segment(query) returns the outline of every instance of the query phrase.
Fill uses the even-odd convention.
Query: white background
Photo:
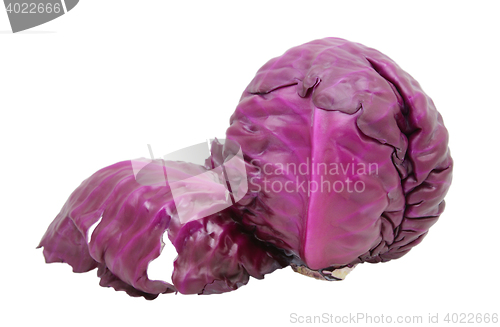
[[[278,326],[291,324],[290,315],[344,315],[364,313],[374,316],[423,315],[425,323],[430,313],[444,319],[445,313],[500,313],[498,266],[500,215],[498,164],[500,48],[498,44],[498,2],[358,1],[154,1],[82,0],[71,12],[51,22],[20,34],[11,34],[6,12],[0,9],[1,210],[1,296],[5,300],[0,317],[11,325],[94,326],[211,326]],[[146,144],[151,143],[160,155],[222,135],[242,92],[260,66],[291,47],[325,36],[340,37],[373,47],[388,55],[420,82],[442,114],[450,133],[450,146],[455,163],[453,184],[447,196],[447,209],[423,242],[401,259],[382,264],[358,266],[344,282],[332,283],[317,281],[292,272],[288,267],[231,293],[209,296],[161,295],[154,301],[128,297],[125,293],[98,286],[96,271],[75,275],[67,264],[45,264],[41,250],[35,246],[74,188],[96,170],[121,160],[149,156]]]

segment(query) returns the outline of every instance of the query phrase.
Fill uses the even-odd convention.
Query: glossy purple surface
[[[72,266],[74,272],[86,272],[98,267],[98,275],[101,279],[100,285],[125,291],[130,295],[153,299],[161,293],[179,292],[187,294],[210,294],[231,291],[248,282],[250,276],[261,279],[266,274],[287,264],[283,261],[274,260],[275,249],[268,249],[268,245],[257,241],[253,235],[244,232],[238,224],[231,219],[232,213],[228,210],[184,224],[179,221],[169,186],[161,182],[151,185],[143,185],[137,182],[130,161],[124,161],[102,169],[83,182],[71,195],[59,214],[49,227],[39,245],[44,247],[43,252],[47,262],[66,262]],[[173,284],[148,279],[147,272],[148,263],[158,257],[161,251],[163,233],[168,229],[169,238],[179,254],[175,262],[172,279]],[[206,168],[192,164],[167,163],[170,167],[169,172],[176,174],[179,179],[198,173]],[[91,239],[87,244],[88,229],[102,217],[102,219],[93,231]]]
[[[401,257],[422,240],[444,210],[444,198],[452,180],[452,161],[448,147],[448,133],[433,103],[415,80],[388,57],[373,49],[338,38],[325,38],[298,46],[271,60],[262,67],[243,93],[226,133],[227,139],[240,146],[244,157],[249,190],[238,203],[216,214],[190,221],[178,219],[170,187],[163,182],[144,185],[138,182],[129,160],[99,170],[75,190],[40,242],[47,262],[67,262],[77,273],[97,268],[103,286],[110,286],[134,296],[155,298],[158,294],[172,292],[209,294],[229,291],[247,283],[250,276],[259,278],[290,263],[317,277],[325,268],[330,270],[367,262],[382,262]],[[161,253],[161,237],[166,230],[179,255],[174,265],[173,284],[149,280],[146,273],[148,264]],[[169,162],[173,177],[182,180],[210,169],[210,162],[220,165],[224,159],[214,151],[205,167],[179,162]],[[206,184],[197,191],[182,195],[184,205],[199,205],[199,213],[215,203],[216,185]],[[102,220],[94,231],[90,243],[86,242],[88,229],[102,216]],[[212,150],[222,148],[215,143]]]
[[[295,254],[304,264],[313,269],[344,266],[365,261],[376,262],[399,258],[420,242],[442,212],[445,206],[444,197],[451,182],[452,162],[448,148],[448,134],[440,114],[436,110],[433,103],[414,79],[389,58],[376,50],[338,38],[328,38],[310,42],[291,49],[281,56],[271,60],[262,67],[244,92],[227,131],[227,138],[239,143],[248,161],[259,167],[260,174],[250,185],[251,191],[248,198],[241,203],[242,222],[248,226],[257,226],[256,236]],[[321,164],[348,167],[349,162],[356,168],[354,172],[348,168],[338,174],[326,172]],[[346,179],[358,183],[358,191],[365,184],[364,192],[348,192]],[[357,168],[370,166],[377,167],[377,174],[360,174]],[[308,161],[310,174],[300,174],[298,167]],[[317,182],[318,192],[311,192],[299,185],[313,185]],[[278,168],[288,165],[297,167],[281,173]],[[341,192],[333,191],[334,183],[340,191],[342,181],[345,189]],[[278,187],[288,182],[290,192]],[[324,192],[319,188],[322,182]]]

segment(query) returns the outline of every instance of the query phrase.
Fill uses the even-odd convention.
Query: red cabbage
[[[232,146],[223,147],[216,140],[212,145],[212,154],[204,166],[187,163],[154,161],[143,169],[142,181],[134,170],[135,161],[126,161],[101,169],[80,185],[72,194],[40,242],[47,262],[67,262],[77,272],[85,272],[97,267],[102,286],[110,286],[133,295],[153,299],[159,294],[173,292],[207,294],[231,291],[247,283],[250,276],[261,279],[266,274],[290,264],[295,271],[320,279],[341,280],[356,265],[363,262],[377,263],[399,258],[419,244],[444,210],[444,199],[452,178],[452,161],[448,147],[448,133],[432,101],[413,78],[390,59],[376,50],[338,38],[326,38],[301,45],[266,63],[244,91],[226,133],[227,143],[239,146],[244,160],[245,192],[239,196],[227,185],[234,204],[225,207],[217,197],[220,185],[200,178],[193,180],[202,187],[193,191],[184,186],[184,194],[173,196],[173,183],[208,172],[226,163]],[[172,278],[173,284],[148,279],[147,267],[162,251],[162,236],[165,231],[178,253]],[[193,217],[180,219],[180,204],[194,206]],[[87,230],[102,217],[87,244]],[[164,172],[168,179],[158,178]]]
[[[444,209],[445,203],[443,199],[451,183],[452,163],[448,147],[448,135],[441,116],[436,110],[432,101],[413,78],[382,53],[362,45],[336,38],[325,38],[293,48],[280,57],[272,59],[262,67],[244,92],[227,131],[227,138],[240,144],[248,161],[259,167],[261,174],[249,183],[251,190],[246,200],[240,203],[241,220],[244,225],[256,227],[257,237],[295,254],[299,264],[314,270],[332,270],[365,262],[382,262],[401,257],[422,240]],[[310,168],[308,173],[302,174],[297,170],[301,166]],[[287,183],[291,192],[279,188]],[[316,185],[319,191],[307,192]],[[329,170],[325,175],[325,163]]]

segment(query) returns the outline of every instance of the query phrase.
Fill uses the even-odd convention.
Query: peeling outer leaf
[[[247,283],[250,276],[258,278],[286,264],[278,263],[266,245],[258,241],[251,235],[242,232],[240,227],[226,214],[218,214],[185,223],[179,220],[169,185],[155,174],[161,166],[157,160],[145,168],[150,170],[142,173],[148,176],[148,185],[141,184],[135,178],[132,161],[124,161],[102,169],[83,182],[72,194],[43,237],[38,247],[42,247],[46,262],[66,262],[72,266],[74,272],[85,272],[98,267],[98,275],[101,279],[100,285],[127,292],[130,296],[142,296],[147,299],[153,299],[162,293],[219,293],[229,291]],[[147,279],[147,265],[161,254],[161,237],[166,229],[179,252],[174,271],[174,284],[179,282],[179,288],[163,281]],[[208,170],[201,166],[176,162],[166,162],[171,179],[179,181]],[[96,226],[87,244],[87,231],[102,217],[100,223]],[[186,194],[186,203],[192,195],[202,199],[203,194]],[[222,271],[218,268],[225,262],[232,264]],[[208,193],[205,202],[209,203],[212,194]],[[203,260],[193,260],[197,255]]]
[[[179,226],[173,220],[169,232],[169,236],[179,255],[178,259],[174,262],[174,270],[172,279],[179,292],[186,294],[216,294],[234,290],[247,283],[250,277],[261,279],[267,274],[288,265],[288,262],[280,251],[259,241],[251,234],[243,231],[242,227],[230,217],[235,214],[229,209],[218,214],[198,220]]]

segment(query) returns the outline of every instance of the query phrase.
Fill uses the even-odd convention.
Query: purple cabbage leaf
[[[413,78],[388,57],[374,49],[338,38],[324,38],[295,47],[265,64],[243,92],[226,132],[226,145],[213,141],[211,155],[203,166],[177,161],[154,161],[146,165],[140,160],[124,161],[102,169],[83,182],[72,194],[39,243],[47,262],[67,262],[76,273],[98,268],[101,285],[125,291],[130,295],[152,299],[161,293],[209,294],[227,292],[246,284],[251,276],[260,280],[264,275],[289,265],[298,273],[324,280],[342,280],[357,264],[385,262],[402,257],[422,241],[445,208],[444,198],[451,183],[453,163],[448,146],[448,133],[434,103]],[[177,252],[171,283],[147,278],[147,266],[162,252],[164,231]],[[241,152],[241,166],[227,159]],[[88,243],[89,227],[98,223]],[[136,165],[141,164],[142,170],[138,175]]]

